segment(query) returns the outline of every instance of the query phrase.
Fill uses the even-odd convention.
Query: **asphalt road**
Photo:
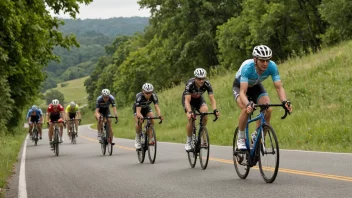
[[[19,162],[16,166],[16,173],[10,180],[6,197],[30,197],[37,198],[56,197],[145,197],[291,197],[295,198],[300,197],[318,198],[325,197],[352,197],[352,154],[345,154],[280,150],[280,167],[278,175],[274,183],[270,184],[265,183],[261,177],[257,167],[252,168],[247,179],[243,180],[237,176],[232,160],[232,147],[218,146],[211,145],[210,160],[206,170],[201,169],[198,161],[195,168],[190,168],[183,144],[158,142],[158,150],[155,164],[150,164],[147,155],[144,164],[139,164],[134,146],[134,141],[125,139],[115,139],[115,144],[113,156],[103,156],[100,149],[100,145],[97,140],[95,130],[90,129],[88,125],[80,126],[80,134],[76,145],[69,144],[65,135],[65,141],[60,148],[60,156],[56,157],[49,148],[46,130],[43,139],[35,147],[32,141],[27,140],[26,149],[22,148],[19,158]],[[22,150],[26,150],[25,158],[21,169]]]

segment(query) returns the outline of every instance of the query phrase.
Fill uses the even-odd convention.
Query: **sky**
[[[149,9],[140,9],[139,4],[136,2],[139,0],[95,0],[88,5],[80,4],[79,14],[77,14],[76,18],[85,19],[104,19],[116,17],[130,17],[135,16],[150,17]],[[68,14],[60,14],[59,17],[62,18],[70,18]]]

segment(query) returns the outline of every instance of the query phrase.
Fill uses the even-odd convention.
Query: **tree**
[[[0,69],[0,79],[5,79],[1,83],[4,90],[0,97],[2,101],[11,101],[14,103],[6,103],[7,110],[12,113],[0,117],[0,125],[5,125],[8,129],[12,130],[20,124],[22,111],[35,100],[38,95],[41,84],[45,78],[42,69],[47,65],[50,60],[58,60],[58,57],[54,55],[52,51],[55,46],[60,46],[68,49],[71,45],[79,46],[74,36],[70,35],[64,36],[57,28],[64,23],[56,17],[51,16],[47,9],[51,9],[56,15],[61,11],[70,14],[74,19],[79,9],[79,3],[89,4],[92,0],[33,0],[29,1],[0,1],[0,8],[1,12],[0,21]]]
[[[61,105],[64,105],[64,94],[63,94],[60,92],[56,90],[51,90],[49,91],[45,94],[46,105],[47,103],[47,105],[51,104],[52,100],[57,99],[58,99]]]

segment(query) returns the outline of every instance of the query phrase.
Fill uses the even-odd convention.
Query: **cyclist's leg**
[[[78,116],[76,112],[74,117],[75,119],[75,129],[77,135],[78,133]]]
[[[42,124],[43,123],[39,122],[38,121],[37,126],[39,134],[39,139],[42,139]]]
[[[109,129],[109,136],[111,137],[111,141],[112,141],[114,137],[113,134],[111,120],[111,118],[106,118],[107,120],[108,125]]]
[[[152,128],[149,128],[148,135],[149,141],[151,141],[153,137],[153,135],[151,129]],[[145,115],[148,117],[154,117],[154,113],[152,111],[150,107],[149,106],[150,111]],[[151,126],[154,127],[154,119],[150,120],[151,122]]]
[[[28,132],[30,136],[30,139],[32,137],[33,123],[34,122],[30,121],[28,123],[29,127],[29,131]]]
[[[257,100],[257,104],[270,104],[270,99],[265,89],[261,83],[256,86],[257,92],[256,90],[257,95],[256,102]],[[270,124],[270,121],[272,109],[271,107],[267,109],[265,113],[265,120],[267,124]],[[258,128],[260,124],[260,120],[258,120],[257,124],[257,128]]]
[[[68,120],[67,120],[66,124],[67,123],[66,131],[67,129],[67,135],[70,136],[70,134],[71,130],[70,132],[72,121]]]
[[[201,104],[199,110],[201,112],[208,112],[208,107],[203,97],[201,97]],[[203,126],[206,126],[207,124],[207,116],[204,116],[203,119]]]

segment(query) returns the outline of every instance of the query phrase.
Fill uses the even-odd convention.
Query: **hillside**
[[[293,105],[294,112],[284,120],[279,119],[283,114],[282,109],[274,108],[271,124],[276,130],[281,148],[344,152],[352,152],[351,142],[352,138],[351,128],[352,114],[350,110],[352,106],[352,101],[349,97],[352,93],[351,85],[352,81],[352,67],[347,66],[352,64],[352,59],[350,55],[352,51],[352,41],[339,45],[302,58],[293,58],[282,64],[278,63],[280,74],[289,99]],[[231,145],[234,130],[237,125],[239,112],[232,95],[232,84],[236,71],[228,71],[227,75],[210,77],[221,116],[217,122],[208,121],[208,129],[211,143],[221,145]],[[165,119],[162,125],[155,125],[159,141],[185,142],[186,136],[185,128],[186,120],[181,103],[181,95],[185,85],[181,85],[165,91],[159,92],[156,86],[156,90],[159,97],[160,107]],[[131,109],[133,100],[128,107],[122,107],[117,104],[120,119],[118,125],[114,125],[116,137],[134,138],[134,131],[133,114]],[[270,78],[263,82],[274,104],[279,101],[274,89]],[[186,74],[191,77],[192,73]],[[205,97],[208,102],[208,96]]]

